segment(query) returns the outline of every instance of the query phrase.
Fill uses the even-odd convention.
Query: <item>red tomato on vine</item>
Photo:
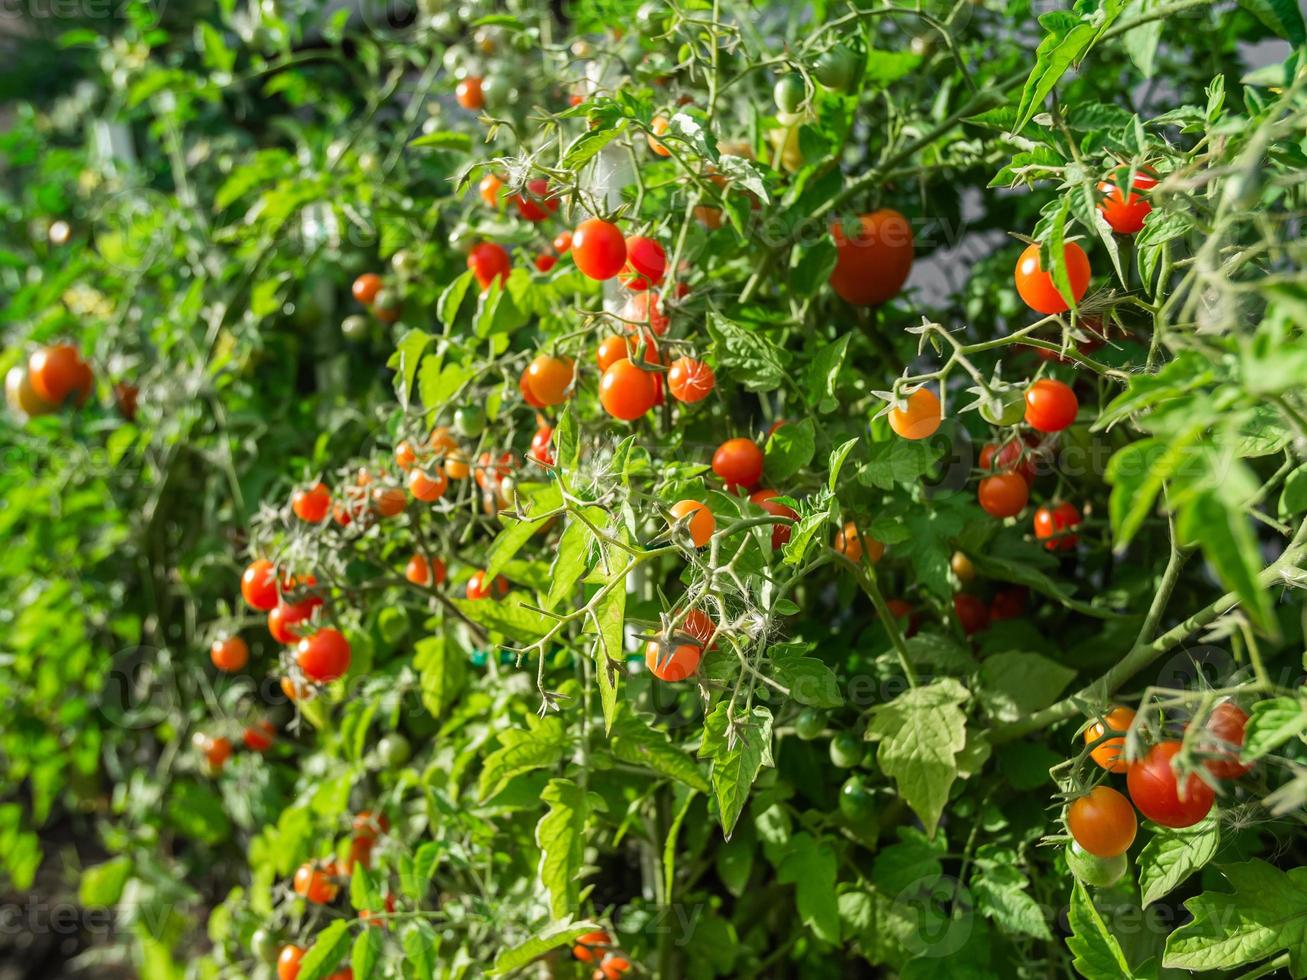
[[[762,477],[764,465],[764,456],[762,451],[753,440],[741,436],[723,442],[715,452],[712,461],[713,472],[724,481],[729,492],[741,487],[750,489],[758,484]]]
[[[620,279],[627,288],[636,291],[645,291],[662,283],[665,274],[667,261],[664,249],[657,241],[644,236],[630,236],[625,240],[626,252],[626,265],[619,275]]]
[[[331,496],[325,485],[319,482],[310,487],[297,490],[292,497],[292,510],[299,519],[308,523],[320,523],[327,517],[331,506]]]
[[[609,279],[621,272],[627,261],[627,247],[626,240],[616,225],[598,218],[591,218],[582,222],[573,232],[571,252],[577,268],[589,278],[601,281]]]
[[[1003,472],[981,479],[978,490],[978,500],[980,505],[990,516],[1000,519],[1016,516],[1024,509],[1028,501],[1030,488],[1024,477],[1014,472]]]
[[[474,246],[468,254],[467,266],[473,273],[483,291],[487,290],[493,282],[497,280],[503,283],[511,272],[511,260],[506,250],[498,244],[486,242]]]
[[[1213,709],[1204,726],[1205,733],[1212,737],[1213,741],[1202,746],[1204,750],[1214,753],[1215,757],[1207,760],[1204,765],[1214,776],[1224,779],[1236,779],[1250,771],[1253,765],[1239,762],[1239,752],[1244,744],[1246,726],[1250,716],[1232,701],[1223,701]]]
[[[211,661],[217,669],[226,672],[236,672],[244,668],[249,659],[249,649],[245,641],[237,635],[219,637],[214,640],[211,646]]]
[[[702,502],[688,499],[678,501],[668,510],[675,522],[686,521],[686,527],[695,547],[700,548],[707,544],[716,528],[715,518],[710,509]]]
[[[888,412],[888,419],[891,429],[902,438],[916,441],[930,437],[938,430],[942,420],[942,407],[939,399],[933,390],[923,387],[917,389],[903,399],[901,405],[897,404]]]
[[[324,627],[300,640],[295,653],[296,662],[307,678],[318,683],[327,683],[335,680],[347,672],[351,659],[351,649],[348,640],[336,628]]]
[[[636,366],[627,358],[623,357],[612,364],[605,370],[599,385],[599,396],[602,407],[612,416],[623,421],[632,421],[641,417],[654,407],[657,400],[658,390],[654,375]]]
[[[1105,785],[1099,785],[1085,795],[1077,798],[1068,806],[1067,817],[1068,829],[1077,843],[1087,852],[1101,858],[1113,857],[1125,853],[1133,842],[1137,831],[1137,822],[1134,810],[1129,801],[1119,792]]]
[[[798,519],[798,513],[787,505],[776,502],[773,499],[783,495],[778,491],[773,489],[762,489],[751,494],[749,500],[772,516],[783,518],[788,522],[772,525],[771,542],[773,550],[778,550],[791,538],[793,522]]]
[[[1037,509],[1034,515],[1033,522],[1036,538],[1044,542],[1045,549],[1051,551],[1069,551],[1074,550],[1078,541],[1077,535],[1069,532],[1083,522],[1078,508],[1068,502],[1063,502],[1051,507],[1045,505]]]
[[[1025,420],[1034,429],[1047,433],[1062,431],[1075,422],[1079,409],[1078,399],[1069,385],[1054,379],[1042,378],[1030,385],[1025,394],[1026,407]]]
[[[851,238],[847,236],[844,226],[838,223],[831,227],[838,259],[829,279],[832,288],[845,301],[854,305],[880,305],[895,297],[909,278],[914,258],[914,242],[911,226],[903,215],[891,209],[882,209],[859,217]]]
[[[1131,764],[1127,772],[1127,784],[1131,799],[1144,816],[1156,823],[1169,828],[1183,828],[1198,823],[1211,811],[1215,797],[1214,790],[1195,773],[1189,773],[1182,787],[1173,767],[1173,760],[1183,747],[1179,741],[1166,741],[1154,745],[1143,758]]]
[[[701,401],[711,393],[715,385],[715,375],[711,368],[702,361],[687,357],[681,357],[672,363],[668,371],[667,380],[668,388],[673,397],[682,402],[689,404]]]
[[[1019,258],[1014,275],[1017,291],[1024,302],[1035,311],[1047,315],[1062,313],[1070,309],[1067,299],[1059,292],[1050,272],[1043,270],[1040,261],[1040,247],[1036,243],[1027,247]],[[1066,243],[1063,255],[1072,297],[1077,304],[1086,293],[1091,276],[1090,264],[1082,248],[1074,242]]]

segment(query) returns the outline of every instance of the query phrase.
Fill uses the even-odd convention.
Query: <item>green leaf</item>
[[[364,928],[356,938],[353,945],[351,957],[351,967],[355,977],[369,977],[374,975],[373,971],[380,960],[384,950],[384,943],[381,930],[373,928]]]
[[[1304,25],[1303,13],[1294,0],[1238,0],[1239,5],[1252,13],[1268,27],[1295,47],[1300,47],[1307,43],[1307,30]]]
[[[1307,866],[1282,871],[1259,859],[1219,867],[1233,891],[1228,893],[1207,891],[1185,902],[1185,907],[1194,919],[1168,936],[1163,961],[1166,967],[1196,971],[1233,970],[1288,950],[1290,975],[1301,976],[1307,973]]]
[[[789,281],[790,288],[800,297],[811,296],[826,283],[835,267],[838,254],[833,241],[823,236],[813,245],[795,245],[791,258]],[[847,340],[847,334],[843,339]]]
[[[781,484],[810,463],[815,453],[815,435],[813,421],[808,417],[800,421],[779,426],[768,439],[765,448],[765,471],[768,483]]]
[[[740,832],[717,848],[714,861],[716,871],[727,891],[738,898],[744,894],[752,874],[758,847],[757,835],[751,823],[747,821],[740,827]]]
[[[1188,877],[1205,866],[1216,854],[1220,841],[1219,825],[1214,815],[1210,815],[1192,827],[1177,829],[1155,826],[1151,839],[1138,856],[1138,874],[1142,903],[1146,906],[1166,896]]]
[[[749,329],[726,318],[714,311],[707,315],[706,326],[714,345],[714,352],[720,371],[729,372],[734,380],[750,391],[763,392],[774,390],[783,383],[790,355],[776,345],[757,328]]]
[[[534,536],[555,516],[555,512],[562,507],[563,501],[561,486],[556,481],[545,485],[528,498],[528,504],[525,508],[527,520],[519,520],[505,516],[500,517],[507,525],[490,545],[485,573],[487,579],[493,579],[520,550]]]
[[[440,936],[426,920],[416,920],[405,928],[401,940],[404,952],[404,961],[407,967],[406,980],[433,980],[437,964],[437,958],[441,943]]]
[[[585,132],[569,145],[563,156],[561,168],[576,171],[587,163],[614,139],[624,131],[624,126],[614,125]]]
[[[879,850],[872,867],[871,879],[880,891],[888,895],[897,895],[907,890],[919,881],[940,875],[942,871],[941,861],[947,852],[947,841],[941,836],[932,840],[915,827],[901,827],[896,831],[900,841]]]
[[[598,636],[595,648],[595,664],[598,680],[606,733],[611,732],[617,709],[617,696],[621,673],[625,668],[623,641],[625,618],[626,590],[624,583],[626,568],[624,564],[620,569],[614,569],[613,580],[617,582],[598,603],[595,609],[595,616],[598,626]]]
[[[615,758],[632,765],[641,766],[678,780],[691,788],[707,794],[711,788],[708,781],[692,757],[668,739],[666,735],[652,728],[642,719],[628,711],[623,713],[620,719],[612,728],[610,747]]]
[[[1035,653],[1011,651],[991,655],[981,664],[979,697],[995,722],[1011,722],[1053,704],[1075,677],[1076,671]]]
[[[1280,516],[1290,516],[1307,512],[1307,464],[1290,473],[1286,479],[1280,500]]]
[[[1087,980],[1130,980],[1134,976],[1116,939],[1108,929],[1084,885],[1076,880],[1071,895],[1068,921],[1072,934],[1065,940],[1074,957],[1072,966]]]
[[[550,569],[550,588],[543,605],[544,609],[553,610],[571,595],[580,579],[587,572],[592,534],[589,528],[579,520],[571,517],[559,539],[554,559]],[[602,518],[607,514],[601,508],[587,508],[595,513],[586,516]]]
[[[1013,132],[1020,132],[1042,108],[1044,101],[1062,77],[1087,51],[1095,36],[1095,29],[1087,24],[1080,23],[1065,30],[1057,29],[1046,35],[1041,42],[1036,53],[1036,62],[1025,84],[1019,105],[1017,122],[1013,128]]]
[[[484,801],[499,792],[510,779],[525,772],[543,768],[554,768],[560,763],[569,744],[567,732],[561,721],[554,716],[538,721],[531,730],[509,729],[498,734],[499,748],[485,757],[478,787],[479,798]]]
[[[774,650],[771,660],[773,678],[790,691],[790,697],[802,704],[825,708],[840,707],[844,702],[837,675],[826,663],[816,658],[803,656],[796,652],[778,656]]]
[[[883,490],[891,490],[898,484],[907,485],[914,484],[930,471],[940,453],[925,440],[917,441],[894,439],[890,441],[872,443],[868,452],[869,458],[859,471],[858,478],[863,485],[876,487]]]
[[[772,714],[766,707],[755,705],[750,711],[735,719],[733,725],[728,722],[731,707],[728,700],[722,700],[705,720],[700,757],[712,759],[711,780],[718,805],[719,817],[725,838],[730,839],[757,775],[763,765],[773,766],[772,747]]]
[[[297,980],[321,980],[337,970],[345,957],[350,945],[350,920],[338,919],[327,926],[315,937],[313,945],[308,949],[300,963]]]
[[[873,708],[867,738],[879,741],[877,758],[882,771],[895,781],[900,794],[921,820],[929,836],[933,837],[953,782],[957,775],[957,756],[966,745],[966,717],[960,705],[969,699],[969,692],[954,679],[944,678],[930,685],[910,689],[889,703]]]
[[[454,279],[441,293],[437,302],[437,316],[441,323],[448,328],[453,328],[466,296],[475,280],[474,272],[467,270]]]
[[[1225,587],[1237,596],[1251,619],[1269,633],[1273,633],[1275,628],[1269,593],[1256,580],[1262,566],[1260,548],[1244,511],[1229,507],[1215,489],[1200,492],[1186,500],[1178,515],[1176,530],[1183,540],[1200,543],[1205,558]]]
[[[833,493],[837,485],[839,475],[849,454],[858,442],[858,437],[854,437],[836,448],[830,455],[828,466],[828,476],[827,485],[829,490]]]
[[[112,906],[118,902],[133,868],[133,861],[128,856],[120,856],[103,863],[86,868],[82,873],[78,893],[81,906],[101,908]]]
[[[580,900],[580,885],[585,855],[585,829],[591,809],[589,797],[586,791],[569,779],[553,779],[540,796],[549,809],[536,825],[535,840],[542,853],[539,870],[540,880],[550,895],[550,911],[555,919],[562,919],[576,910]]]
[[[1006,934],[1019,934],[1052,941],[1044,911],[1029,891],[1029,881],[1015,866],[988,862],[969,881],[978,911],[996,922]]]
[[[381,907],[381,897],[377,890],[371,873],[368,868],[360,863],[355,868],[350,876],[349,893],[351,906],[356,910],[377,909]]]
[[[491,630],[524,643],[534,642],[546,634],[554,623],[540,613],[523,605],[523,596],[511,592],[507,597],[498,600],[490,599],[473,600],[455,599],[451,601],[468,619]]]
[[[467,152],[471,149],[471,136],[466,133],[451,131],[435,131],[421,136],[413,140],[408,144],[410,148],[448,150]]]
[[[387,366],[397,372],[394,381],[396,393],[406,411],[409,404],[413,379],[418,368],[424,351],[433,339],[431,335],[419,330],[409,330],[399,342],[395,352],[388,361]]]
[[[839,944],[841,935],[839,910],[835,892],[838,863],[834,849],[827,841],[816,838],[805,832],[800,832],[791,837],[777,866],[777,881],[782,884],[794,884],[796,888],[796,905],[801,921],[826,943]]]
[[[577,923],[552,925],[548,928],[515,945],[504,950],[497,956],[488,975],[498,976],[518,970],[554,949],[573,945],[576,939],[588,932],[597,931],[602,927],[591,920]]]
[[[443,632],[434,636],[424,638],[415,643],[415,655],[413,665],[419,675],[422,704],[434,718],[440,719],[454,702],[461,690],[466,678],[467,665],[466,654]]]
[[[845,359],[851,335],[845,332],[833,343],[823,343],[805,370],[804,385],[805,400],[809,406],[822,413],[834,412],[838,406],[836,395],[839,374]]]
[[[1261,701],[1254,705],[1245,728],[1245,738],[1241,757],[1244,762],[1250,762],[1263,757],[1303,733],[1307,728],[1307,704],[1290,697],[1279,697]]]

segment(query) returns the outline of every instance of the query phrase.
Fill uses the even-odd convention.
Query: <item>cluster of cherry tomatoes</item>
[[[610,934],[602,929],[580,935],[571,949],[572,954],[579,962],[597,964],[593,974],[593,980],[620,980],[631,968],[631,962],[615,948]]]
[[[69,402],[81,408],[86,402],[94,390],[94,372],[75,346],[64,342],[39,348],[31,354],[26,365],[17,365],[11,368],[6,376],[6,399],[11,408],[20,416],[33,417],[57,411]]]
[[[1135,720],[1134,710],[1117,705],[1087,728],[1083,736],[1093,761],[1109,773],[1124,774],[1129,797],[1102,782],[1070,802],[1066,810],[1066,824],[1074,842],[1068,849],[1068,861],[1079,876],[1092,876],[1091,884],[1111,884],[1125,872],[1125,856],[1137,833],[1136,809],[1154,823],[1167,828],[1186,828],[1203,820],[1213,808],[1216,793],[1209,779],[1192,770],[1181,780],[1174,763],[1185,747],[1179,739],[1164,739],[1153,744],[1142,757],[1128,763],[1125,757],[1125,737]],[[1248,715],[1233,701],[1222,701],[1212,709],[1195,741],[1204,758],[1203,765],[1210,780],[1236,780],[1252,768],[1240,760]],[[1084,855],[1097,859],[1098,863],[1087,860]]]

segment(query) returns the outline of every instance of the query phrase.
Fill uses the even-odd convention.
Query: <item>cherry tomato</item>
[[[552,444],[554,429],[549,426],[541,426],[533,436],[528,454],[528,458],[546,467],[554,466],[555,460]]]
[[[965,635],[970,636],[989,627],[990,615],[988,608],[983,601],[973,595],[965,593],[959,593],[954,596],[954,609],[957,620]]]
[[[455,448],[446,454],[444,469],[446,476],[451,480],[463,480],[467,478],[470,472],[469,456],[460,448]]]
[[[529,365],[520,373],[518,385],[519,390],[528,406],[536,409],[545,407],[543,403],[538,400],[531,388],[528,376]]]
[[[356,301],[365,306],[371,306],[383,285],[381,277],[374,273],[366,273],[359,276],[352,285],[352,294]]]
[[[478,457],[477,464],[474,470],[474,478],[481,489],[492,492],[496,490],[502,481],[510,477],[518,466],[518,461],[514,453],[509,450],[500,454],[497,459],[489,452],[484,452]]]
[[[655,336],[665,336],[671,319],[661,311],[661,302],[658,293],[652,289],[630,295],[618,316],[629,323],[647,326]]]
[[[555,250],[560,256],[566,254],[571,250],[573,242],[572,232],[566,231],[562,231],[554,238],[552,243]]]
[[[558,199],[550,194],[547,180],[535,179],[527,182],[525,195],[514,195],[511,199],[522,217],[530,222],[537,223],[545,220],[559,208]]]
[[[904,600],[899,598],[891,598],[886,601],[886,606],[890,613],[900,624],[904,636],[909,638],[915,635],[919,628],[920,622],[920,616],[914,614],[912,606]]]
[[[311,597],[300,602],[292,603],[281,601],[268,613],[267,622],[270,633],[277,642],[284,644],[294,644],[300,639],[296,627],[310,619],[314,609],[324,602],[320,597]]]
[[[279,599],[273,565],[269,560],[260,558],[254,561],[242,572],[241,583],[241,591],[244,599],[252,608],[263,611],[272,610],[277,604]]]
[[[232,745],[229,739],[221,736],[214,737],[201,732],[196,732],[192,740],[193,746],[202,754],[209,769],[216,772],[221,770],[232,754]]]
[[[578,937],[575,944],[572,948],[572,955],[581,962],[592,962],[602,957],[604,949],[612,944],[612,939],[606,931],[600,930],[586,933]]]
[[[599,384],[599,396],[601,404],[610,415],[624,421],[632,421],[639,418],[654,407],[658,394],[654,375],[637,367],[626,357],[611,364],[605,371]]]
[[[473,273],[483,291],[488,289],[494,280],[499,280],[502,284],[511,271],[511,261],[507,251],[497,243],[479,243],[470,250],[467,260],[467,266]]]
[[[572,245],[573,259],[578,269],[589,278],[601,281],[609,279],[621,272],[627,261],[626,241],[616,225],[598,218],[590,218],[578,225],[573,234]]]
[[[1189,773],[1183,788],[1184,798],[1180,797],[1181,789],[1171,762],[1183,746],[1179,741],[1167,741],[1155,744],[1143,758],[1131,764],[1127,772],[1127,784],[1131,799],[1145,817],[1163,826],[1174,828],[1188,827],[1201,821],[1211,809],[1215,798],[1214,791],[1194,772]]]
[[[1128,863],[1124,853],[1108,858],[1097,857],[1084,850],[1077,842],[1073,841],[1065,846],[1064,854],[1068,868],[1076,879],[1087,886],[1096,887],[1109,887],[1121,879],[1126,872]]]
[[[616,335],[610,335],[601,342],[596,352],[596,361],[601,372],[605,371],[613,364],[620,360],[630,358],[631,352],[627,338]]]
[[[837,44],[822,54],[813,65],[812,72],[817,81],[826,88],[836,91],[847,91],[861,72],[860,58],[854,51],[842,44]]]
[[[630,968],[631,964],[628,959],[610,953],[604,957],[598,969],[594,970],[593,980],[620,980]]]
[[[712,649],[716,644],[712,642],[716,632],[716,625],[708,615],[697,609],[692,609],[687,612],[679,627],[678,636],[684,636],[697,641],[707,649]]]
[[[211,661],[217,669],[226,672],[236,672],[244,668],[249,659],[249,650],[247,644],[239,635],[221,637],[213,641],[211,648]]]
[[[667,157],[671,155],[671,151],[664,143],[661,137],[665,135],[669,128],[669,120],[663,116],[657,116],[651,122],[651,133],[646,136],[647,142],[652,152],[661,157]]]
[[[424,587],[431,584],[433,563],[435,574],[435,585],[440,586],[446,581],[447,571],[444,562],[438,558],[432,563],[428,562],[427,558],[420,554],[414,554],[409,560],[405,569],[405,578],[412,584]]]
[[[849,731],[840,731],[831,740],[829,748],[830,757],[832,764],[839,768],[851,768],[859,763],[865,754],[865,750],[862,742],[857,735]]]
[[[750,489],[758,484],[762,477],[764,465],[764,456],[762,451],[754,441],[747,438],[739,437],[728,440],[720,445],[714,454],[712,462],[712,468],[715,474],[725,482],[728,490],[732,492],[739,487]]]
[[[864,554],[872,564],[878,563],[884,554],[885,546],[878,540],[860,532],[856,524],[850,521],[845,523],[834,537],[833,549],[855,564],[862,561]]]
[[[1022,440],[1011,439],[1000,447],[993,443],[986,443],[982,448],[978,461],[980,469],[988,474],[995,472],[1014,472],[1021,476],[1028,485],[1033,485],[1037,475],[1036,465],[1034,455],[1026,452]]]
[[[1124,706],[1114,706],[1107,713],[1102,721],[1097,721],[1087,728],[1083,737],[1086,745],[1091,744],[1109,732],[1127,732],[1134,720],[1136,711]],[[1101,767],[1111,772],[1120,773],[1126,772],[1128,767],[1123,755],[1125,747],[1125,737],[1114,737],[1108,739],[1090,751],[1091,758]]]
[[[715,375],[711,368],[702,361],[687,357],[680,357],[670,365],[667,378],[668,388],[673,397],[684,403],[695,403],[707,397],[715,387]]]
[[[1000,519],[1011,517],[1021,512],[1027,504],[1029,496],[1029,485],[1023,477],[1014,472],[1006,472],[987,477],[981,480],[978,490],[978,498],[980,505],[990,516]]]
[[[267,751],[272,745],[275,739],[276,730],[271,722],[264,720],[246,728],[243,733],[243,743],[249,750],[261,753]]]
[[[1206,733],[1212,737],[1212,741],[1203,744],[1202,748],[1217,755],[1205,762],[1208,771],[1218,778],[1227,779],[1236,779],[1250,771],[1253,765],[1239,762],[1239,751],[1244,746],[1245,730],[1249,715],[1232,701],[1223,701],[1213,709],[1204,726]]]
[[[898,294],[909,277],[914,259],[914,242],[911,226],[903,215],[891,209],[882,209],[860,217],[852,238],[848,237],[842,224],[837,223],[831,227],[837,253],[837,262],[828,280],[839,298],[853,305],[875,306],[887,302]]]
[[[28,362],[28,379],[35,394],[39,399],[52,406],[61,406],[70,395],[76,393],[79,405],[89,395],[91,383],[89,368],[83,362],[76,348],[68,344],[56,344],[38,350],[31,355]]]
[[[485,103],[481,77],[467,77],[456,86],[456,99],[459,105],[465,109],[474,111],[482,109]]]
[[[498,206],[500,193],[503,187],[503,182],[496,174],[486,174],[479,183],[478,190],[480,197],[487,206],[494,208]]]
[[[338,887],[333,879],[337,870],[333,861],[322,867],[317,867],[311,863],[307,863],[298,868],[293,879],[293,888],[295,893],[313,904],[327,904],[334,900],[338,892]]]
[[[529,364],[527,370],[527,384],[538,403],[546,407],[560,404],[569,397],[575,376],[575,364],[570,359],[541,354]]]
[[[416,461],[416,451],[410,442],[406,441],[402,441],[396,445],[394,452],[394,456],[397,466],[401,469],[406,470],[413,466]]]
[[[686,679],[696,672],[702,656],[702,648],[696,645],[686,644],[675,645],[657,640],[649,640],[646,646],[646,666],[655,677],[666,682],[678,682]]]
[[[338,631],[330,627],[325,627],[301,639],[296,649],[296,663],[310,680],[320,683],[334,681],[347,671],[351,660],[350,642]]]
[[[394,769],[404,765],[411,756],[411,746],[407,739],[396,733],[383,737],[377,744],[377,754],[389,768]],[[443,563],[439,564],[443,569]]]
[[[20,416],[34,417],[50,413],[55,408],[38,395],[32,385],[30,372],[25,365],[16,365],[7,372],[5,380],[6,400],[13,411]]]
[[[1048,315],[1065,312],[1070,308],[1067,300],[1058,290],[1050,273],[1043,270],[1040,263],[1040,247],[1033,243],[1024,250],[1017,263],[1014,276],[1018,294],[1027,305],[1037,312]],[[1077,304],[1087,291],[1091,276],[1090,264],[1082,248],[1073,241],[1065,245],[1063,256],[1073,299]]]
[[[1027,599],[1027,590],[1019,585],[998,590],[990,603],[989,614],[991,622],[1014,619],[1020,617],[1025,611]]]
[[[685,525],[696,549],[707,544],[715,530],[715,518],[710,509],[702,502],[686,499],[677,502],[669,509],[674,522],[679,523],[688,517],[688,521]]]
[[[950,567],[960,582],[965,584],[973,581],[976,576],[976,571],[973,563],[967,555],[960,551],[954,553],[950,561]]]
[[[486,582],[484,571],[476,571],[468,581],[466,588],[466,595],[469,600],[479,600],[491,597],[492,589],[491,584]],[[493,590],[499,598],[505,596],[509,590],[509,582],[501,575],[496,577],[493,584]]]
[[[664,249],[657,241],[644,236],[630,236],[625,241],[627,260],[624,268],[618,276],[626,287],[634,291],[644,291],[661,284],[665,274],[667,261]]]
[[[438,469],[430,472],[420,469],[414,469],[409,473],[408,484],[409,491],[415,499],[425,502],[434,502],[442,496],[448,485],[448,477]]]
[[[306,951],[302,948],[294,944],[283,947],[277,959],[277,972],[278,980],[296,980],[299,974],[300,963]]]
[[[875,804],[874,797],[868,789],[860,776],[855,775],[848,778],[840,787],[838,803],[840,811],[844,818],[850,822],[861,823],[870,819],[875,814]]]
[[[938,430],[942,419],[942,408],[939,398],[931,389],[923,387],[914,391],[903,400],[902,407],[897,405],[890,410],[888,418],[891,429],[902,438],[916,441],[930,437]]]
[[[1036,430],[1047,433],[1061,431],[1075,422],[1079,409],[1078,400],[1073,391],[1068,385],[1054,379],[1043,378],[1036,381],[1027,389],[1025,396],[1026,404],[1025,421]]]
[[[750,495],[750,502],[760,507],[769,514],[786,519],[789,522],[772,525],[771,540],[773,550],[778,550],[790,539],[792,532],[792,522],[798,519],[798,513],[787,505],[773,502],[774,499],[783,495],[778,491],[773,489],[761,489]]]
[[[389,290],[383,290],[377,294],[376,301],[372,309],[373,315],[384,323],[392,324],[399,320],[402,312],[402,305],[397,294]]]
[[[290,701],[295,702],[312,700],[314,696],[314,690],[307,684],[296,682],[293,678],[283,676],[280,681],[280,686],[283,693]]]
[[[251,951],[259,961],[269,964],[275,964],[280,950],[280,940],[275,932],[269,929],[259,928],[252,934],[250,945]]]
[[[1081,514],[1075,506],[1067,502],[1062,502],[1053,507],[1042,506],[1036,510],[1033,520],[1034,531],[1037,538],[1044,542],[1045,549],[1051,551],[1069,551],[1074,550],[1078,541],[1078,536],[1069,532],[1082,522]]]
[[[1113,231],[1119,234],[1135,234],[1142,230],[1145,220],[1152,210],[1151,204],[1143,197],[1111,181],[1103,181],[1098,186],[1099,193],[1105,194],[1103,200],[1098,204],[1098,208]],[[1134,187],[1140,189],[1139,176],[1135,176]]]
[[[1067,823],[1070,833],[1083,850],[1096,857],[1111,858],[1125,853],[1134,841],[1137,830],[1137,821],[1134,809],[1124,795],[1104,784],[1093,788],[1089,793],[1074,800],[1067,809]]]
[[[292,497],[292,510],[298,518],[308,523],[320,523],[326,518],[330,510],[331,502],[330,494],[325,485],[319,482],[310,487],[297,490]]]
[[[546,253],[540,253],[534,260],[534,264],[537,270],[542,273],[548,273],[557,263],[557,257]]]
[[[776,83],[773,90],[774,100],[778,109],[783,113],[792,114],[797,112],[805,100],[806,90],[802,77],[792,73],[781,76]]]
[[[812,741],[819,737],[825,728],[826,722],[825,715],[816,708],[804,708],[795,719],[795,730],[798,737],[805,741]]]

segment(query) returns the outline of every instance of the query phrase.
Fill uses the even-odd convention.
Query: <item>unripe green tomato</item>
[[[469,439],[474,439],[480,436],[486,427],[486,415],[484,409],[475,405],[468,405],[459,408],[454,414],[454,425],[459,434]]]
[[[862,822],[871,818],[875,810],[875,802],[873,796],[864,784],[860,776],[850,776],[841,787],[839,797],[839,807],[843,816],[851,822]]]
[[[461,78],[461,72],[466,61],[467,55],[466,51],[459,45],[452,45],[447,48],[442,56],[442,66],[447,74],[453,77]]]
[[[393,269],[400,275],[410,275],[417,267],[417,260],[415,254],[408,250],[400,250],[393,255],[391,261]]]
[[[455,10],[445,9],[429,14],[429,22],[432,29],[437,33],[446,37],[452,37],[460,31],[462,25]]]
[[[402,735],[395,733],[384,737],[377,743],[377,752],[379,757],[386,766],[393,769],[404,765],[411,757],[411,747],[407,739]]]
[[[272,964],[276,962],[282,943],[280,938],[274,931],[260,927],[253,934],[251,938],[251,951],[255,957],[265,963]]]
[[[509,101],[512,87],[507,77],[502,74],[496,74],[484,78],[482,82],[482,92],[486,106],[494,108],[505,106]]]
[[[857,54],[843,44],[838,44],[821,55],[813,67],[812,72],[817,81],[828,89],[839,91],[847,91],[856,80],[860,66]]]
[[[830,757],[833,764],[840,768],[852,768],[860,762],[864,754],[862,741],[853,733],[848,731],[843,731],[833,737],[830,744]]]
[[[664,21],[660,4],[650,3],[645,3],[636,11],[636,22],[641,34],[659,34],[663,32],[664,26]]]
[[[450,248],[457,253],[467,253],[480,240],[469,227],[461,226],[450,235]]]
[[[910,42],[909,48],[911,53],[919,57],[924,57],[929,54],[934,48],[936,40],[935,35],[931,34],[922,34],[913,37]]]
[[[357,341],[367,338],[370,330],[370,324],[367,318],[358,314],[347,316],[342,322],[341,329],[343,334],[348,340]]]
[[[987,422],[993,425],[1006,426],[1018,424],[1024,419],[1025,406],[1024,393],[1020,391],[996,393],[996,402],[986,399],[982,401],[979,410],[981,417]]]
[[[1083,850],[1078,843],[1073,841],[1065,846],[1065,854],[1066,862],[1074,877],[1085,885],[1093,887],[1109,887],[1121,879],[1127,870],[1127,859],[1124,853],[1111,858],[1099,858]]]
[[[798,715],[795,722],[796,733],[801,740],[809,741],[817,738],[825,728],[825,715],[815,708],[805,708]]]
[[[395,290],[387,288],[383,288],[376,294],[373,305],[374,309],[381,310],[392,310],[398,307],[400,300]]]
[[[791,114],[796,113],[805,100],[806,92],[804,82],[798,74],[791,73],[783,76],[777,81],[773,91],[774,98],[777,108],[783,113]]]

